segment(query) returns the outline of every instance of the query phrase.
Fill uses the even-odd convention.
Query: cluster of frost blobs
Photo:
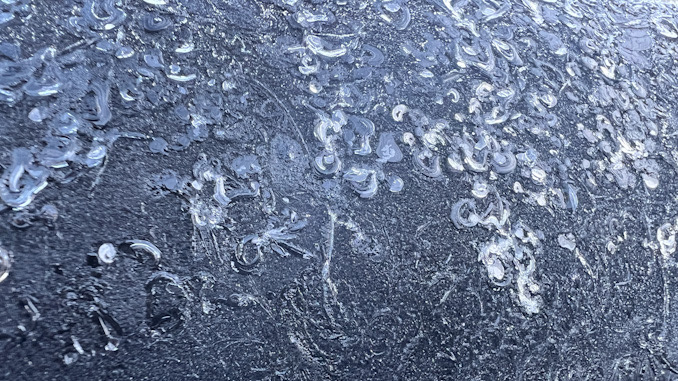
[[[80,171],[101,170],[119,140],[144,140],[149,159],[184,151],[191,145],[233,142],[253,149],[223,161],[203,154],[196,160],[192,174],[178,175],[170,169],[154,179],[161,188],[184,196],[199,241],[219,254],[224,232],[235,228],[228,210],[238,203],[251,203],[267,220],[260,229],[239,235],[224,260],[239,272],[250,273],[266,254],[313,256],[295,242],[305,219],[275,198],[274,183],[264,175],[271,147],[255,147],[258,138],[268,144],[281,127],[302,145],[311,188],[363,202],[398,202],[416,191],[409,184],[446,184],[467,193],[449,192],[450,226],[463,235],[486,229],[492,238],[478,244],[478,260],[493,285],[510,288],[525,313],[539,313],[542,302],[538,268],[545,239],[538,222],[515,217],[528,208],[543,208],[550,213],[581,213],[580,199],[611,191],[642,192],[652,197],[662,190],[668,167],[678,168],[673,102],[664,95],[678,92],[673,63],[678,52],[678,20],[654,3],[609,2],[600,17],[590,18],[603,6],[581,1],[376,1],[372,2],[277,0],[262,5],[262,20],[255,21],[267,37],[252,41],[234,38],[225,45],[242,55],[207,50],[188,29],[192,19],[186,4],[169,0],[143,0],[138,14],[128,13],[122,1],[86,0],[60,27],[79,38],[72,46],[46,47],[28,55],[19,41],[0,43],[0,101],[10,108],[25,103],[31,111],[9,131],[24,123],[41,132],[41,140],[30,146],[13,147],[8,153],[0,181],[0,199],[14,214],[30,208],[42,190],[54,183],[69,183]],[[153,109],[166,105],[177,122],[159,134],[152,130],[134,131],[118,122],[117,113]],[[270,88],[246,59],[253,54],[283,72],[289,95]],[[0,14],[0,24],[16,22],[31,12],[25,1],[5,1]],[[662,226],[657,233],[662,255],[675,251],[674,226]],[[575,253],[586,264],[570,232],[552,243]],[[202,64],[201,53],[220,58],[222,68]],[[136,44],[137,39],[163,42],[155,44]]]

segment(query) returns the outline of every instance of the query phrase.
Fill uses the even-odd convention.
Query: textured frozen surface
[[[678,379],[678,269],[675,258],[678,223],[678,66],[678,6],[671,2],[495,0],[364,1],[74,0],[53,1],[1,0],[0,11],[0,380],[164,379],[293,380],[599,380]]]

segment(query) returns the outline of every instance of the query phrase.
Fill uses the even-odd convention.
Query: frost
[[[1,283],[8,278],[11,267],[11,262],[10,253],[4,248],[0,247],[0,283]]]
[[[558,237],[558,244],[562,247],[571,251],[575,249],[576,245],[575,238],[573,234],[569,233],[567,234],[560,234]]]
[[[134,250],[143,251],[151,255],[157,264],[160,262],[162,255],[161,251],[152,243],[148,241],[142,240],[129,240],[125,242],[131,245],[129,246]]]
[[[395,141],[394,134],[392,133],[382,133],[380,136],[377,148],[377,154],[380,158],[376,161],[383,162],[389,162],[393,163],[401,161],[403,157],[402,153]]]
[[[116,257],[116,250],[113,244],[109,243],[103,243],[99,248],[97,252],[97,256],[100,262],[104,264],[112,264]]]
[[[47,262],[59,274],[39,278],[66,296],[57,315],[37,312],[38,299],[21,299],[21,316],[6,309],[19,331],[3,330],[12,350],[55,321],[33,328],[19,320],[57,317],[68,332],[51,329],[44,348],[62,348],[58,360],[74,368],[98,357],[129,353],[118,337],[138,336],[133,327],[159,345],[177,337],[173,331],[199,315],[225,330],[238,326],[243,340],[217,346],[227,360],[238,350],[244,361],[224,361],[232,378],[351,378],[346,361],[359,361],[367,370],[397,364],[394,374],[421,373],[421,379],[440,379],[439,370],[480,369],[479,379],[499,369],[494,378],[536,378],[535,374],[610,379],[656,378],[671,373],[675,357],[673,258],[676,250],[675,187],[678,160],[676,120],[678,21],[674,7],[664,2],[381,0],[375,2],[280,0],[261,1],[87,0],[65,2],[2,0],[0,22],[7,29],[0,44],[0,102],[4,112],[0,136],[0,207],[9,251],[0,247],[0,282],[33,282],[29,254],[16,251],[55,237],[66,240],[73,228],[111,214],[111,229],[83,227],[85,244],[99,249],[87,257],[91,270],[71,261],[68,276],[60,276],[67,257],[50,250]],[[628,373],[588,368],[576,362],[580,343],[600,343],[598,321],[619,325],[618,316],[635,316],[630,337],[641,337],[644,350],[618,361]],[[505,336],[502,346],[490,350],[526,353],[519,367],[468,345],[471,325],[454,320],[460,317],[480,318],[480,327]],[[146,309],[118,324],[112,319],[126,290],[114,284],[121,278],[130,289],[149,261],[154,270],[172,266],[176,274],[158,270],[146,284],[146,300],[131,305]],[[419,299],[436,318],[420,326],[411,322],[411,313],[392,305],[360,310],[358,296],[373,304],[388,304],[405,294],[415,310]],[[262,348],[278,345],[275,335],[262,334],[260,346],[250,348],[266,320],[301,358],[268,357]],[[566,360],[543,364],[541,342],[554,342]],[[75,339],[70,333],[94,331],[84,325],[98,322],[104,337]],[[45,288],[14,284],[7,289],[9,299]],[[459,340],[446,342],[438,323],[454,328]],[[421,365],[432,358],[422,343],[438,345],[434,367]],[[653,306],[658,292],[663,292],[664,316],[656,316]],[[601,297],[600,308],[586,309],[590,291]],[[660,257],[660,269],[646,258],[642,250],[652,250]],[[417,288],[427,273],[437,274],[429,288]],[[168,245],[176,237],[190,237],[187,247]],[[561,350],[564,336],[573,337],[573,350]],[[552,323],[545,341],[539,334],[545,320]],[[440,258],[442,247],[449,248],[449,258]],[[126,240],[108,233],[150,240]],[[166,225],[158,217],[179,219]],[[438,297],[436,285],[448,287]],[[457,301],[452,311],[443,302]],[[146,325],[132,321],[138,314]]]
[[[670,258],[676,251],[676,230],[678,230],[678,221],[676,221],[676,224],[665,223],[657,229],[656,237],[659,244],[660,251],[663,257],[666,259]]]

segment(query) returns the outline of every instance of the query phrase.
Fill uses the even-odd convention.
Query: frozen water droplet
[[[44,118],[44,116],[40,109],[41,108],[35,107],[37,108],[34,108],[30,111],[28,116],[30,120],[31,120],[38,123],[41,122]]]
[[[111,264],[115,260],[116,254],[116,250],[113,244],[109,243],[104,243],[98,248],[97,256],[100,262],[106,264]]]
[[[167,74],[167,77],[172,80],[179,82],[187,82],[192,81],[197,78],[195,74],[185,75],[179,75]]]
[[[676,251],[676,229],[671,223],[666,223],[657,229],[657,239],[659,243],[660,251],[664,258],[667,259]]]
[[[558,237],[558,242],[560,246],[569,250],[572,251],[576,248],[576,243],[574,235],[572,233],[568,233],[566,234],[560,234]]]
[[[96,145],[88,152],[86,157],[85,164],[89,167],[93,167],[97,166],[102,163],[107,153],[107,148],[103,145]]]
[[[40,216],[45,219],[51,222],[55,222],[58,218],[58,211],[56,207],[54,205],[50,204],[46,204],[41,208],[40,212]]]
[[[10,268],[11,268],[11,260],[9,252],[5,249],[1,247],[0,248],[0,283],[1,283],[8,277]]]
[[[70,365],[74,363],[78,358],[78,353],[74,353],[72,352],[64,355],[64,359],[63,360],[65,365]]]
[[[132,57],[135,53],[134,50],[128,47],[122,47],[117,50],[115,54],[117,59],[124,59]]]
[[[194,43],[190,42],[185,42],[187,43],[184,43],[180,46],[175,49],[175,52],[183,54],[188,53],[194,50],[195,46]]]
[[[485,198],[488,195],[489,191],[489,187],[486,181],[482,180],[475,180],[473,186],[472,192],[473,196],[479,199]]]
[[[152,153],[165,153],[168,147],[168,144],[166,140],[162,138],[153,138],[153,139],[149,144],[149,148]]]
[[[486,265],[487,270],[488,272],[488,276],[494,278],[498,280],[502,280],[504,278],[505,270],[503,265],[500,260],[496,259],[495,260],[491,260],[491,262]]]
[[[138,251],[143,251],[151,255],[154,259],[156,263],[160,262],[162,255],[161,251],[152,243],[148,241],[144,240],[129,240],[125,242],[127,242],[133,250]]]
[[[659,185],[659,179],[656,177],[658,176],[642,173],[641,176],[643,180],[645,185],[648,189],[652,190],[656,189]]]
[[[404,181],[400,177],[393,175],[389,176],[388,180],[389,186],[389,191],[392,192],[396,193],[402,191],[402,190],[404,186]]]
[[[534,167],[531,171],[531,177],[533,181],[541,185],[545,185],[547,177],[546,173],[543,169],[538,167]]]
[[[387,132],[381,134],[379,140],[377,148],[377,154],[379,157],[378,162],[387,163],[385,162],[395,163],[401,161],[403,157],[402,153],[395,141],[394,134]]]

